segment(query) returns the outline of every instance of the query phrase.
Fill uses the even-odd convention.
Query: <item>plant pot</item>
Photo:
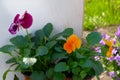
[[[30,80],[30,76],[28,76],[24,75],[25,79],[26,80]]]

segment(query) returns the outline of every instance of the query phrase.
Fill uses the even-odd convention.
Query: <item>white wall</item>
[[[75,31],[75,33],[79,36],[83,35],[82,34],[82,30],[83,14],[83,6],[84,0],[0,0],[0,39],[0,47],[5,44],[9,43],[9,38],[14,36],[15,35],[11,35],[8,31],[8,29],[10,25],[13,20],[14,16],[18,13],[20,13],[22,15],[26,10],[33,15],[33,20],[34,18],[33,24],[29,30],[30,32],[34,32],[35,30],[40,29],[44,25],[49,22],[53,23],[54,27],[55,27],[55,31],[54,32],[62,31],[64,28],[69,27],[73,27]],[[5,60],[9,57],[0,53],[0,80],[2,80],[2,75],[4,71],[4,70],[9,66],[5,64]],[[24,30],[20,30],[17,34],[25,34],[25,32]],[[11,74],[10,73],[6,80],[13,80],[11,76]],[[23,80],[23,78],[20,79]]]

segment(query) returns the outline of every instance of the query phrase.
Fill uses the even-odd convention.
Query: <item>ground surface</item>
[[[97,31],[101,33],[102,34],[107,34],[113,37],[114,37],[114,35],[117,30],[117,28],[120,26],[112,26],[104,28],[99,28],[93,31]],[[107,76],[109,75],[105,72],[103,72],[100,76],[100,80],[112,80],[110,76]],[[83,31],[83,37],[84,39],[87,35],[88,34],[92,31]],[[95,77],[91,80],[97,80]]]

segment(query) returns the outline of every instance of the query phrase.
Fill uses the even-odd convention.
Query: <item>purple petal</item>
[[[110,71],[112,72],[109,72],[109,74],[111,77],[115,77],[115,75],[114,71]]]
[[[22,27],[26,29],[29,28],[32,24],[33,20],[32,15],[26,12],[25,13],[23,16],[24,17],[20,19],[21,25],[24,26]]]
[[[120,37],[120,26],[115,34],[117,37]]]
[[[11,34],[16,34],[17,28],[18,30],[18,25],[14,23],[13,22],[10,26],[9,31]]]
[[[16,23],[18,23],[20,14],[17,14],[15,17],[13,22]]]
[[[105,45],[105,43],[102,39],[100,42],[101,45]]]
[[[103,38],[107,39],[111,39],[109,38],[111,37],[106,34],[101,35],[103,36]]]

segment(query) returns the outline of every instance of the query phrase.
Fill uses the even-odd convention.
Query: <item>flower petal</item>
[[[10,26],[9,31],[11,34],[16,34],[17,28],[18,30],[18,25],[14,23],[13,22]]]
[[[20,14],[16,14],[16,15],[13,22],[16,23],[18,23]]]
[[[32,15],[26,12],[25,13],[23,16],[24,17],[20,19],[21,25],[24,26],[22,27],[26,29],[29,28],[32,24],[33,20]]]

